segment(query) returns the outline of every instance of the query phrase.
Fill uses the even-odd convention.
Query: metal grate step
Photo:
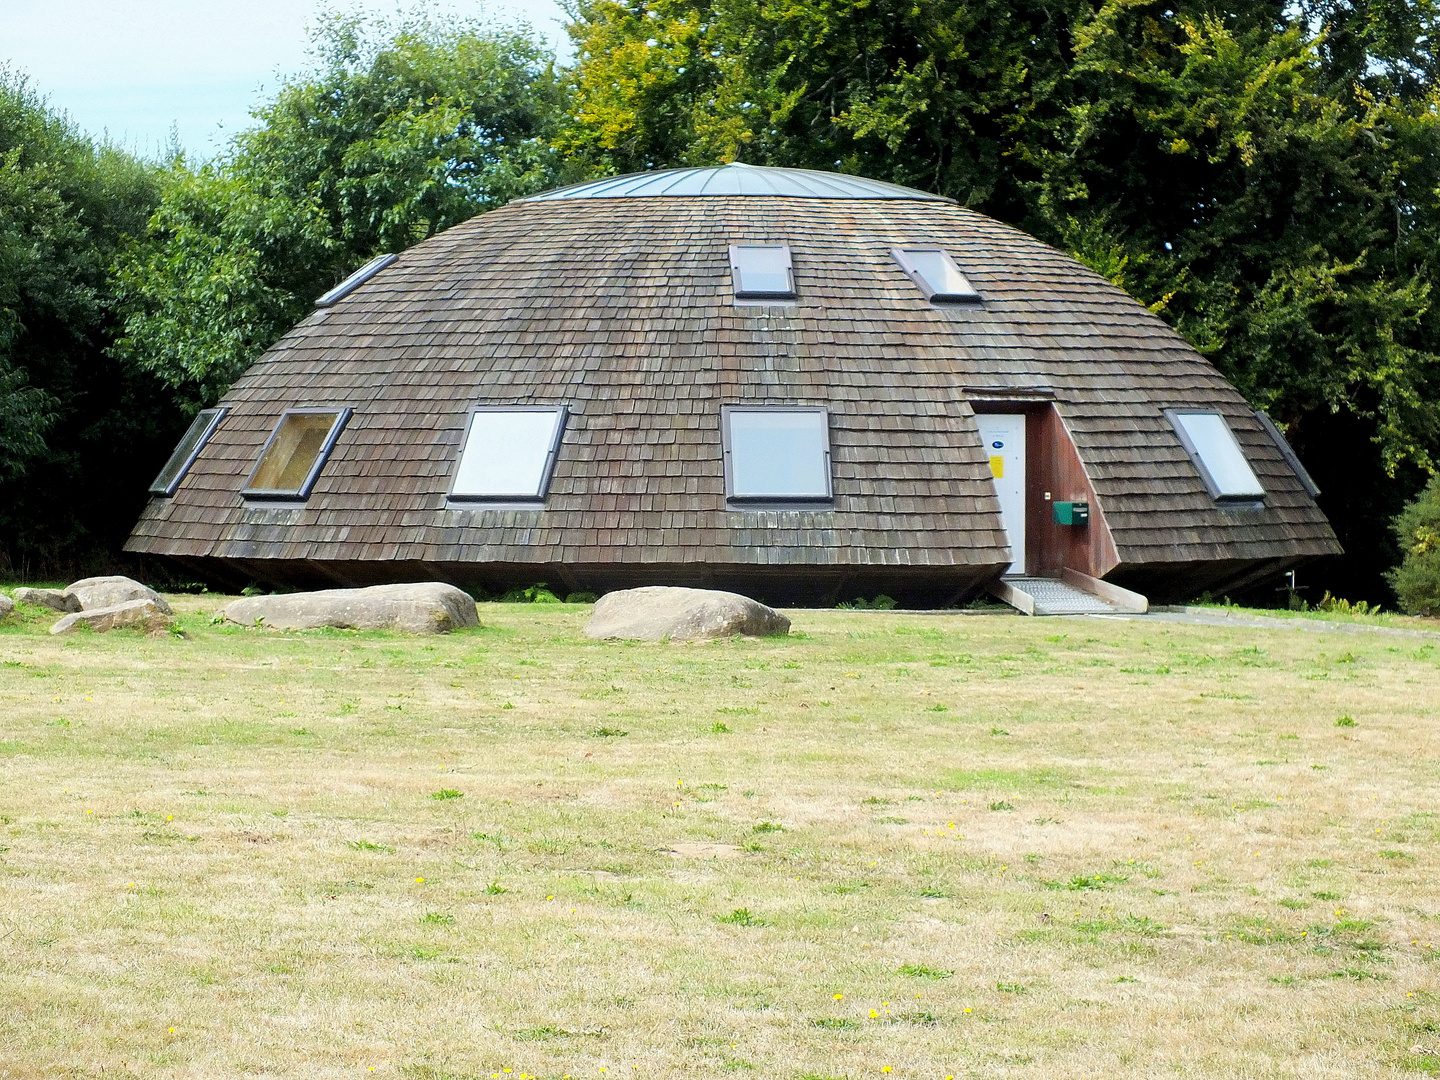
[[[1115,612],[1116,605],[1058,579],[1026,577],[1004,577],[1003,582],[1015,590],[1029,596],[1034,601],[1034,615],[1086,614]]]

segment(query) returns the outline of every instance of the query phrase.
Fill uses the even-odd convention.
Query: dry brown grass
[[[1440,888],[1437,877],[1440,650],[1419,639],[1083,619],[797,611],[798,638],[691,646],[598,645],[579,638],[584,608],[482,605],[485,629],[432,640],[334,633],[286,636],[211,626],[218,598],[179,598],[189,639],[109,635],[51,639],[38,612],[0,635],[0,1076],[495,1077],[1371,1077],[1440,1070]]]

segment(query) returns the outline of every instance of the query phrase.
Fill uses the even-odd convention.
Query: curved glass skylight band
[[[398,260],[399,256],[392,253],[379,256],[371,260],[339,284],[316,300],[314,306],[323,308],[331,306],[369,280],[381,271]]]
[[[522,202],[580,198],[729,196],[778,196],[831,199],[896,199],[949,202],[953,200],[924,191],[859,177],[798,169],[750,166],[741,162],[721,166],[638,173],[562,187],[527,198]]]
[[[228,406],[202,410],[196,416],[162,469],[148,489],[151,494],[166,497],[172,497],[182,481],[228,411]]]

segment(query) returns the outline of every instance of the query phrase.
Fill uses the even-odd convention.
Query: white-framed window
[[[151,494],[166,497],[172,496],[229,409],[223,407],[201,410],[196,416],[166,463],[148,489]]]
[[[384,269],[398,260],[399,256],[393,253],[378,256],[371,260],[340,283],[317,299],[314,303],[316,307],[329,307],[336,303]]]
[[[352,413],[351,408],[308,407],[288,410],[283,414],[262,451],[255,467],[242,493],[246,499],[304,500],[308,497]]]
[[[479,406],[471,412],[449,498],[454,501],[544,503],[568,413],[564,406],[509,406]]]
[[[917,247],[892,248],[896,261],[929,300],[941,302],[979,302],[982,298],[961,272],[947,252],[940,248]]]
[[[765,503],[828,502],[833,498],[827,409],[819,407],[753,406],[723,406],[722,429],[727,500],[738,502]]]
[[[770,244],[736,244],[729,247],[734,297],[743,300],[773,300],[794,299],[796,295],[790,251],[786,243]]]
[[[1312,499],[1320,495],[1320,489],[1305,467],[1276,423],[1262,410],[1255,410],[1254,415],[1275,443],[1282,456],[1296,475],[1303,488]]]
[[[1242,501],[1257,501],[1264,498],[1266,492],[1252,469],[1225,418],[1217,412],[1205,410],[1167,409],[1166,414],[1210,493],[1217,500]]]

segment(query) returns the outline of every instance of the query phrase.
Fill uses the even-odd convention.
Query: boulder
[[[85,626],[96,632],[105,632],[122,628],[133,628],[153,633],[165,630],[171,624],[168,609],[163,610],[151,599],[141,598],[110,606],[86,609],[66,615],[51,627],[50,634],[64,634]]]
[[[64,614],[81,610],[81,604],[77,598],[59,590],[41,589],[22,587],[14,590],[14,602],[46,607]]]
[[[249,626],[255,625],[284,630],[300,630],[326,627],[361,630],[384,629],[413,634],[431,634],[480,625],[475,601],[464,591],[439,581],[242,598],[225,606],[220,613],[225,620]]]
[[[672,587],[644,587],[608,593],[598,601],[584,631],[587,637],[682,641],[705,640],[736,635],[755,636],[786,635],[791,628],[789,619],[770,608],[749,598],[731,592]]]
[[[170,607],[155,591],[140,583],[124,576],[105,576],[82,579],[70,585],[63,593],[78,602],[80,610],[111,607],[131,601],[144,599],[153,602],[159,611],[167,615],[172,614]]]
[[[15,608],[15,602],[8,597],[0,594],[0,619],[4,619],[13,613]]]

